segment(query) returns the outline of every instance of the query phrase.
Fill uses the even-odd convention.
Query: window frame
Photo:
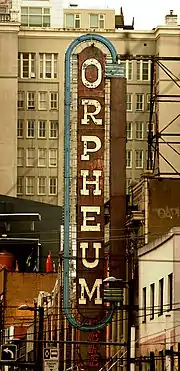
[[[17,150],[17,167],[23,167],[24,165],[24,148],[22,147],[18,147]],[[22,155],[20,157],[20,153],[19,153],[20,151]],[[20,163],[19,161],[20,159]]]
[[[36,109],[36,92],[34,91],[27,91],[27,110],[31,110],[31,111]],[[32,95],[32,97],[29,96]]]
[[[143,287],[142,292],[142,306],[143,314],[142,313],[143,320],[142,318],[142,323],[146,323],[147,315],[147,291],[146,287]]]
[[[126,169],[132,169],[132,150],[130,149],[126,149]],[[130,154],[130,166],[127,166],[127,155],[128,151]]]
[[[133,122],[131,121],[127,121],[126,124],[126,136],[127,140],[132,140],[132,139],[133,135],[132,137]],[[129,131],[128,127],[129,123],[131,127]],[[127,134],[130,133],[130,136]]]
[[[152,283],[150,286],[150,320],[153,320],[155,316],[155,283]]]
[[[133,79],[133,65],[132,61],[126,60],[122,61],[120,61],[120,66],[124,67],[125,76],[128,81],[132,81]]]
[[[58,137],[58,120],[50,120],[49,123],[49,139],[57,139]],[[51,124],[53,123],[56,123],[56,128],[55,129],[51,128]],[[51,132],[55,132],[56,130],[56,136],[51,136]]]
[[[141,112],[144,111],[144,93],[136,93],[136,110],[137,112]],[[138,97],[141,96],[142,97],[142,101],[141,102],[139,101],[138,103]],[[137,105],[142,105],[142,109],[137,107],[139,106]]]
[[[158,312],[158,316],[159,316],[163,315],[163,311],[164,299],[164,278],[161,278],[159,281],[159,304],[158,302],[159,306],[158,304],[159,309]]]
[[[56,91],[51,91],[49,95],[49,107],[50,111],[58,110],[58,92]],[[52,99],[53,94],[54,95],[56,96],[56,99]]]
[[[133,98],[132,100],[133,94],[131,93],[126,93],[126,110],[128,112],[132,112],[132,104]],[[129,103],[131,108],[129,109],[127,106]],[[127,98],[130,97],[131,97],[130,101],[129,102]]]
[[[172,271],[169,275],[168,273],[168,309],[166,310],[171,311],[172,311],[173,307],[173,274]]]
[[[89,28],[92,29],[103,29],[101,30],[105,29],[105,14],[101,13],[89,13]],[[91,16],[97,16],[97,26],[91,26]],[[104,23],[104,27],[100,27],[100,22],[103,21]]]
[[[70,29],[80,29],[81,27],[81,14],[79,13],[65,13],[65,28]],[[72,16],[73,18],[73,24],[72,26],[68,25],[67,24],[67,16]],[[76,22],[79,21],[79,25],[80,26],[76,27]]]
[[[24,177],[22,176],[17,176],[17,195],[23,195],[24,191]],[[19,183],[20,179],[22,181],[20,185]],[[20,189],[21,187],[22,191],[21,193]]]
[[[19,73],[18,74],[20,79],[31,79],[36,77],[36,53],[27,52],[19,52],[18,55],[18,69]],[[25,75],[24,71],[24,68],[27,67],[27,72]],[[29,56],[27,57],[29,58],[25,58],[25,55]],[[27,63],[27,66],[26,65]]]
[[[31,147],[30,147],[26,149],[26,167],[34,167],[35,157],[35,148]],[[28,155],[31,150],[33,154],[34,155],[30,156]]]
[[[18,90],[18,105],[17,103],[18,107],[18,110],[24,110],[25,106],[25,92],[20,90],[19,92]],[[22,94],[22,99],[21,100],[19,99],[21,94]],[[22,102],[22,104],[20,107],[19,103]]]
[[[41,196],[47,195],[46,194],[46,177],[44,176],[40,176],[38,177],[37,188],[37,194]],[[44,185],[40,185],[40,179],[41,179],[45,180]],[[40,187],[44,187],[44,192],[40,192]]]
[[[50,148],[49,151],[49,167],[52,168],[57,168],[58,162],[58,152],[57,148]],[[51,157],[51,154],[54,150],[54,153],[56,153],[55,157]],[[56,164],[54,164],[50,161],[53,161],[53,159],[55,159],[54,163]]]
[[[39,27],[37,28],[50,27],[51,25],[51,9],[50,7],[42,6],[35,7],[31,6],[21,6],[21,22],[22,26],[29,27]],[[41,26],[38,22],[33,24],[31,18],[35,17],[41,17]],[[23,22],[23,17],[25,17],[27,18],[27,22]],[[32,9],[36,11],[37,11],[37,13],[31,13],[31,11]],[[27,12],[23,14],[23,10],[26,9],[27,11]],[[47,20],[47,16],[49,18],[49,22],[45,21],[46,18]],[[40,9],[42,10],[38,13],[38,9]],[[49,12],[48,13],[46,12],[47,8]]]
[[[30,196],[35,194],[35,177],[33,176],[27,176],[26,178],[26,189],[25,187],[26,191],[26,195],[30,195]],[[31,179],[33,182],[33,184],[32,185],[28,185],[27,183],[29,182],[27,181]],[[33,191],[32,189],[32,192],[28,192],[28,187],[32,187]]]
[[[58,53],[40,53],[39,56],[39,78],[42,79],[48,79],[46,80],[53,79],[57,79],[58,75]],[[50,72],[48,72],[49,67],[48,65],[50,62]]]
[[[29,138],[27,139],[32,138],[30,139],[34,138],[35,138],[35,120],[31,119],[29,120],[27,120],[26,125],[26,131],[27,129],[26,134],[26,138]],[[28,131],[32,131],[31,130],[33,131],[33,135],[28,135]],[[29,128],[28,126],[30,123],[33,124],[33,128]]]
[[[136,77],[137,81],[144,81],[142,82],[150,81],[151,75],[151,60],[143,61],[144,60],[140,60],[136,62]],[[148,64],[148,70],[147,79],[145,79],[143,75],[144,73],[143,66],[144,68],[145,63]]]
[[[24,120],[22,119],[18,119],[17,124],[17,138],[23,138],[24,136]],[[22,124],[21,127],[19,126],[20,122]],[[21,133],[23,134],[20,134]]]
[[[48,100],[47,91],[38,91],[38,110],[43,111],[47,111],[48,107]],[[45,98],[44,100],[40,99],[42,94],[45,94]],[[45,107],[41,107],[41,103],[45,103]]]
[[[45,120],[38,120],[38,139],[46,139],[47,135],[47,121]],[[44,127],[42,129],[41,127],[42,123]],[[45,135],[40,135],[43,134]]]
[[[141,121],[136,121],[135,124],[135,136],[136,140],[143,140],[144,138],[144,123]],[[140,126],[141,126],[141,130],[137,127]]]
[[[58,178],[56,177],[49,177],[49,192],[49,196],[57,196],[58,184]],[[50,191],[51,187],[53,187],[55,186],[50,184],[52,182],[50,181],[54,179],[55,181],[56,179],[56,186],[55,184],[56,190],[56,192],[55,193],[51,193]]]
[[[141,149],[137,150],[135,150],[135,168],[138,169],[143,169],[144,165],[144,151]],[[142,159],[141,162],[142,160],[141,166],[137,166],[137,160],[138,162],[137,155],[139,153],[143,154],[142,155]]]
[[[47,149],[45,148],[38,148],[38,167],[42,167],[43,168],[47,167]],[[42,157],[40,156],[40,152],[43,151],[44,151],[45,155]],[[44,164],[41,164],[40,161],[44,161]]]

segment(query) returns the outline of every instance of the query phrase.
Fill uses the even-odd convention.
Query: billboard
[[[77,155],[78,159],[77,168],[77,241],[77,303],[78,311],[84,323],[99,322],[104,317],[103,300],[103,282],[105,265],[104,254],[104,150],[105,128],[104,124],[105,110],[105,57],[101,50],[93,45],[82,50],[78,57],[78,118]]]

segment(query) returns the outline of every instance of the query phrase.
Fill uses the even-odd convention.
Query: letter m
[[[85,291],[89,299],[89,301],[91,301],[94,293],[97,289],[97,295],[95,299],[95,304],[102,304],[102,299],[100,296],[100,287],[102,284],[102,279],[96,279],[93,286],[91,292],[89,289],[85,279],[84,278],[80,278],[79,281],[80,286],[81,284],[81,292],[79,300],[79,304],[86,304]]]

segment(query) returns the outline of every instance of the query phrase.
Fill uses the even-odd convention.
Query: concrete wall
[[[1,52],[0,65],[0,110],[1,114],[0,119],[0,193],[3,194],[16,195],[17,162],[17,115],[17,99],[18,81],[17,77],[18,73],[17,66],[18,40],[18,31],[19,27],[16,25],[6,25],[0,26],[0,48]]]

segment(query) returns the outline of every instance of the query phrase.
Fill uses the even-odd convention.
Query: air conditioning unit
[[[31,78],[35,78],[35,73],[33,72],[31,72]]]

